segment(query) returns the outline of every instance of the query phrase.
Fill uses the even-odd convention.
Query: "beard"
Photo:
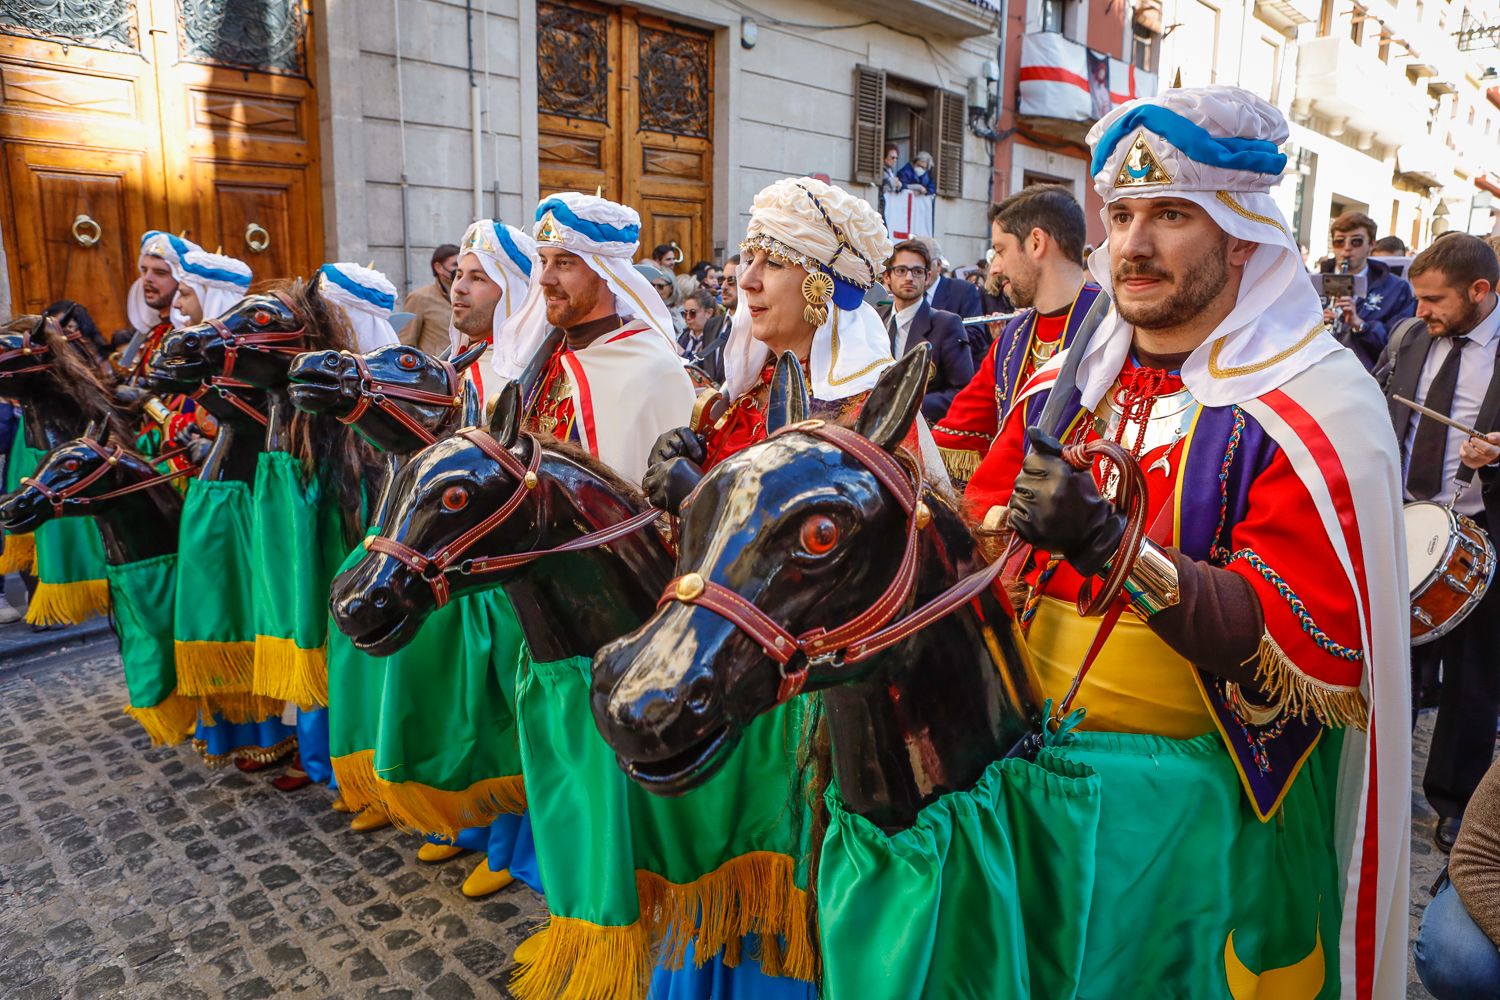
[[[1148,304],[1131,304],[1117,297],[1116,306],[1122,319],[1136,327],[1148,330],[1172,328],[1184,324],[1200,313],[1223,291],[1229,276],[1226,258],[1228,235],[1223,236],[1199,259],[1185,266],[1183,275],[1175,291],[1165,300]],[[1171,281],[1174,275],[1147,261],[1118,263],[1113,270],[1113,279],[1116,285],[1131,277],[1150,277]]]
[[[458,314],[453,317],[453,326],[472,341],[488,338],[491,333],[495,306],[495,302],[486,306],[470,301],[470,307],[460,320]]]
[[[1037,288],[1037,276],[1035,271],[1025,272],[1019,271],[1013,274],[1008,273],[1002,276],[999,287],[1006,292],[1006,296],[1016,308],[1029,308],[1034,305]],[[1010,283],[1007,289],[1005,282]]]
[[[176,285],[169,291],[154,295],[150,287],[143,284],[142,289],[144,301],[149,308],[160,311],[171,306],[175,298]]]
[[[566,299],[546,299],[546,314],[548,323],[555,327],[565,330],[578,324],[596,309],[600,301],[601,290],[608,289],[603,279],[597,279],[582,290],[569,293]]]
[[[1481,320],[1480,303],[1466,302],[1464,311],[1450,320],[1434,318],[1428,321],[1429,332],[1441,336],[1459,336],[1471,333]]]

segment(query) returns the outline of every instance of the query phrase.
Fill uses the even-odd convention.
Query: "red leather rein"
[[[653,507],[614,525],[590,532],[555,547],[497,556],[464,559],[462,555],[482,538],[508,520],[539,483],[538,473],[543,450],[537,438],[529,432],[523,436],[531,443],[529,460],[524,464],[488,434],[476,428],[466,428],[456,433],[477,446],[517,480],[516,490],[498,508],[450,543],[430,554],[423,553],[401,542],[381,536],[366,537],[364,544],[367,550],[389,555],[421,576],[432,589],[437,607],[443,607],[451,598],[449,574],[471,575],[515,568],[547,555],[585,550],[604,545],[634,533],[662,515]]]
[[[21,346],[10,350],[0,352],[0,364],[16,357],[42,357],[52,353],[49,343],[32,344],[32,330],[22,332]],[[9,377],[47,370],[51,367],[50,361],[44,360],[34,364],[6,371],[0,371],[0,378]],[[55,336],[61,336],[63,340],[76,342],[84,338],[82,332],[64,332],[54,321],[49,319]]]
[[[21,478],[20,483],[37,490],[47,499],[57,516],[61,516],[65,505],[84,506],[148,489],[197,472],[198,466],[189,465],[183,469],[157,475],[93,496],[81,496],[84,490],[117,466],[127,452],[122,446],[114,445],[108,451],[93,438],[85,436],[79,440],[104,460],[99,466],[73,483],[60,490],[55,490],[31,476]],[[169,461],[185,453],[186,447],[165,452],[153,459],[141,459],[149,463],[159,463]]]
[[[198,390],[191,394],[189,398],[198,399],[213,388],[228,402],[263,426],[268,425],[268,417],[232,391],[254,387],[249,384],[232,377],[239,349],[294,355],[306,352],[306,321],[290,298],[280,290],[271,292],[302,324],[295,330],[237,334],[232,331],[219,318],[210,318],[205,322],[220,334],[224,344],[225,361],[223,371],[206,379]]]
[[[347,425],[355,423],[373,406],[391,417],[428,445],[433,444],[438,439],[428,429],[390,400],[396,399],[428,405],[440,406],[456,409],[463,407],[463,399],[459,374],[447,360],[437,359],[446,377],[448,392],[444,394],[411,388],[377,379],[372,376],[362,355],[350,352],[359,376],[359,398],[351,413],[337,419]]]

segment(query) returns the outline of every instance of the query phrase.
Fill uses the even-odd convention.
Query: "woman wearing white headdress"
[[[243,262],[234,258],[193,248],[185,253],[173,267],[178,286],[172,309],[173,326],[180,328],[200,323],[206,319],[219,317],[248,293],[252,278],[251,269]]]
[[[724,352],[725,382],[718,399],[706,400],[697,408],[694,426],[671,431],[658,442],[645,483],[655,503],[673,510],[702,471],[766,436],[766,412],[775,360],[788,350],[801,360],[809,385],[813,415],[851,425],[883,370],[894,362],[888,333],[878,314],[863,299],[893,250],[882,218],[866,201],[810,177],[782,179],[762,190],[754,199],[739,272],[739,303]],[[918,433],[928,474],[947,480],[924,424]]]
[[[396,289],[382,272],[350,262],[326,263],[319,270],[316,287],[319,295],[341,308],[354,330],[357,350],[361,353],[368,353],[381,347],[397,343],[398,339],[390,321],[396,300]]]

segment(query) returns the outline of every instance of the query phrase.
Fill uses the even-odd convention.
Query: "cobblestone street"
[[[388,829],[362,835],[348,830],[349,817],[329,811],[330,793],[316,786],[286,796],[269,787],[268,776],[206,770],[187,747],[150,749],[139,727],[119,711],[123,693],[117,657],[98,654],[0,681],[0,997],[12,1000],[100,997],[247,1000],[293,994],[339,999],[506,997],[513,948],[545,916],[540,899],[520,882],[481,902],[464,899],[458,887],[479,856],[472,853],[433,867],[416,862],[417,838]],[[1419,789],[1433,713],[1426,712],[1418,728],[1412,852],[1412,935],[1445,859],[1431,841],[1432,818]],[[1412,973],[1408,998],[1428,997]]]
[[[117,656],[98,656],[0,681],[0,997],[10,1000],[105,997],[248,1000],[294,994],[334,998],[505,997],[514,946],[545,916],[539,897],[517,882],[486,900],[466,900],[458,887],[480,857],[472,853],[433,867],[415,861],[420,840],[390,828],[365,835],[348,830],[349,817],[329,811],[330,792],[316,786],[285,795],[269,787],[268,774],[244,775],[232,768],[209,772],[187,747],[152,749],[138,725],[119,712],[124,696]]]

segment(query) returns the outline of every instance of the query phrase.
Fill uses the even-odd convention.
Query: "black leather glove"
[[[658,508],[674,515],[678,514],[681,504],[703,476],[701,466],[706,456],[705,445],[701,438],[687,427],[667,431],[660,435],[653,447],[642,485],[651,503]]]
[[[1089,470],[1076,470],[1061,457],[1061,442],[1034,427],[1027,432],[1032,449],[1024,461],[1009,504],[1009,522],[1019,536],[1032,545],[1061,556],[1083,575],[1091,576],[1099,572],[1113,556],[1127,521],[1100,493]]]

